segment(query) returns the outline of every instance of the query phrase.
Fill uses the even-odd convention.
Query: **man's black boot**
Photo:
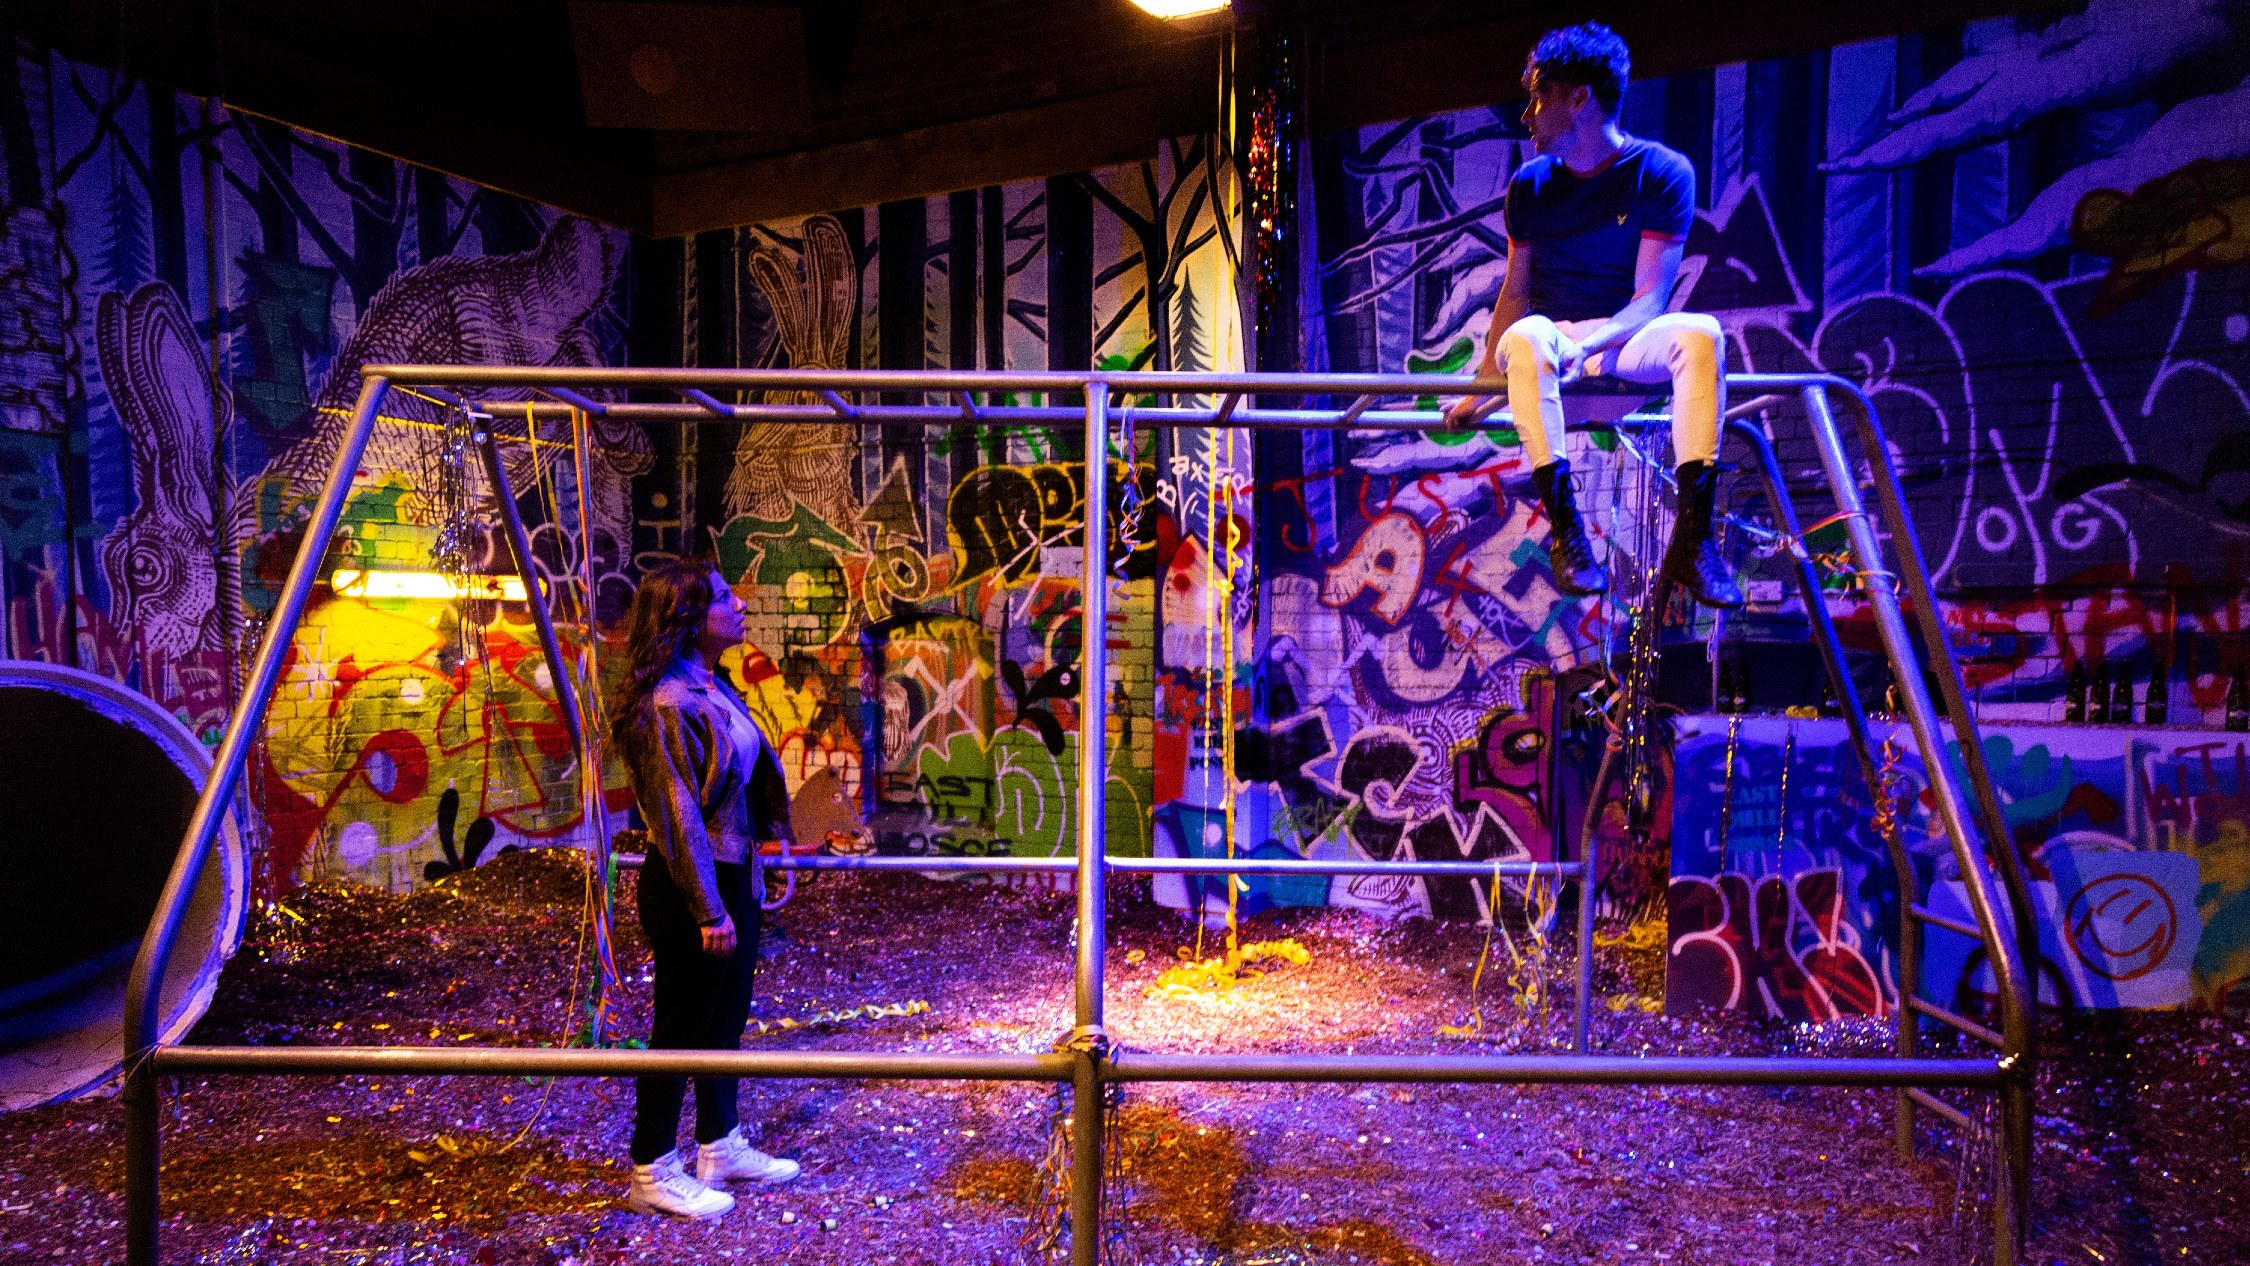
[[[1558,459],[1533,470],[1532,480],[1551,525],[1549,557],[1557,587],[1566,594],[1587,596],[1605,592],[1610,584],[1606,571],[1596,559],[1574,499],[1568,460]]]
[[[1699,603],[1713,608],[1736,609],[1745,601],[1735,579],[1718,550],[1713,536],[1713,512],[1719,471],[1712,461],[1685,462],[1677,468],[1678,510],[1674,532],[1662,563],[1662,577],[1686,588]]]

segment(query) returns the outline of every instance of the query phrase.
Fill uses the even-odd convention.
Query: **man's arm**
[[[1650,321],[1665,311],[1684,258],[1685,239],[1644,236],[1640,242],[1636,263],[1633,298],[1600,327],[1578,343],[1586,356],[1621,346]],[[1565,378],[1576,377],[1574,373],[1566,372]]]
[[[1496,301],[1475,373],[1479,377],[1493,377],[1499,374],[1499,342],[1507,329],[1528,314],[1534,252],[1529,244],[1510,239],[1502,287]],[[1447,412],[1447,424],[1467,425],[1484,412],[1497,397],[1471,395],[1458,400]]]

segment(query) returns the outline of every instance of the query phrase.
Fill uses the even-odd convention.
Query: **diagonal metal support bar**
[[[1871,808],[1884,790],[1866,712],[1825,597],[1817,568],[1797,542],[1804,532],[1777,455],[1763,424],[1752,419],[1788,399],[1779,393],[1767,393],[1729,409],[1724,431],[1751,448],[1776,526],[1793,545],[1793,578],[1838,711],[1844,719]],[[1911,994],[1919,983],[1922,962],[1920,929],[1911,918],[1901,918],[1898,933],[1898,980],[1901,997]],[[1903,907],[1918,889],[1915,868],[1903,841],[1895,830],[1885,833],[1884,844]],[[1902,1161],[1912,1157],[1914,1144],[1913,1101],[1902,1092],[1894,1100],[1894,1149]],[[1894,1050],[1899,1058],[1913,1058],[1919,1051],[1918,1015],[1910,1007],[1894,1010]]]
[[[547,586],[542,580],[506,469],[487,418],[479,418],[476,444],[525,587],[525,593],[544,657],[547,661],[575,760],[584,763],[587,749],[577,694],[552,618]]]
[[[714,416],[724,419],[732,419],[733,409],[700,388],[686,387],[680,390],[681,396]]]
[[[1807,382],[1800,387],[1814,442],[1846,529],[1864,595],[1891,664],[1894,681],[1921,754],[1934,807],[1948,837],[1999,993],[2000,1046],[2014,1077],[2002,1089],[2009,1175],[1995,1207],[1996,1266],[2014,1266],[2021,1258],[2030,1187],[2030,1002],[2017,935],[2034,928],[2019,920],[2005,933],[1990,857],[2013,856],[2004,834],[1996,839],[1979,827],[1959,779],[1972,783],[1979,803],[1993,798],[1973,720],[1960,700],[1953,701],[1953,729],[1961,736],[1959,765],[1948,761],[1948,751],[1899,602],[1901,576],[1917,606],[1937,628],[1925,645],[1939,681],[1959,684],[1959,675],[1903,500],[1885,500],[1886,525],[1898,547],[1901,573],[1890,572],[1860,497],[1857,477],[1838,431],[1827,393],[1833,387],[1857,394],[1857,388],[1839,379]],[[1869,466],[1887,475],[1888,449],[1880,446],[1880,430],[1869,425]],[[1874,414],[1860,396],[1863,423]]]
[[[578,391],[563,386],[548,386],[540,388],[544,393],[569,406],[594,416],[603,416],[609,412],[609,406],[602,402],[594,400]]]
[[[237,703],[231,712],[207,778],[135,959],[126,989],[123,1026],[124,1060],[126,1252],[133,1266],[154,1266],[158,1252],[161,1099],[153,1057],[161,1037],[161,988],[190,897],[206,863],[267,708],[328,545],[348,501],[354,477],[390,382],[380,375],[367,375],[280,593]]]

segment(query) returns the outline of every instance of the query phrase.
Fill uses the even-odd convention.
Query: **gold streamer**
[[[905,1017],[929,1012],[933,1009],[927,1001],[918,999],[898,1004],[868,1004],[844,1010],[825,1011],[803,1019],[785,1018],[772,1022],[751,1020],[746,1027],[745,1036],[767,1036],[821,1025],[871,1019]]]

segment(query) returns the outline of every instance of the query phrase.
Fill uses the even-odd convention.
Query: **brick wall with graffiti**
[[[729,665],[783,755],[797,801],[798,839],[908,854],[1051,854],[1075,847],[1086,484],[1083,423],[995,426],[965,421],[960,426],[756,425],[700,438],[680,468],[681,515],[750,603],[749,644]],[[1237,210],[1208,138],[1182,138],[1147,163],[716,234],[686,245],[683,358],[701,364],[912,369],[1240,368],[1241,338],[1231,260]],[[1220,433],[1142,429],[1109,453],[1110,591],[1107,836],[1113,849],[1146,851],[1159,807],[1177,798],[1205,662],[1186,653],[1182,630],[1201,629],[1203,589],[1211,569],[1198,563],[1214,539],[1246,558],[1248,509],[1211,488],[1247,479],[1250,456]],[[1076,404],[1032,394],[972,399],[970,405]],[[1216,741],[1198,747],[1199,768],[1216,768]],[[921,401],[956,408],[962,401],[935,393]]]
[[[12,333],[0,351],[0,655],[82,667],[134,686],[215,743],[330,459],[364,362],[441,361],[593,364],[624,356],[629,244],[625,234],[81,64],[11,39],[0,53],[0,134],[6,155],[0,281]],[[551,679],[521,605],[352,598],[321,584],[298,634],[248,775],[267,883],[336,876],[401,888],[511,845],[579,839],[584,813]],[[429,571],[450,523],[493,509],[480,476],[447,469],[443,416],[426,401],[393,395],[354,482],[345,525],[321,569]],[[533,445],[521,419],[500,421],[542,571],[577,574],[586,549],[605,620],[623,599],[638,514],[630,484],[653,468],[651,445],[638,429],[598,424],[584,499],[593,528],[582,532],[567,431],[544,421]],[[488,529],[453,538],[456,568],[519,570]]]
[[[2063,1008],[2225,1006],[2250,985],[2250,740],[2228,732],[2083,726],[2000,726],[1986,731],[1983,744],[2009,830],[2029,869],[2031,902],[2040,922],[2039,981],[2043,1002]],[[1722,1007],[1793,1020],[1888,1014],[1899,1002],[1899,871],[1841,721],[1695,716],[1678,727],[1669,903],[1667,1006]],[[1926,797],[1926,773],[1902,724],[1893,728],[1879,775],[1891,801],[1915,899],[1955,920],[1973,922],[1950,848]],[[1922,996],[1979,1009],[1993,987],[1977,944],[1935,926],[1925,931]]]

